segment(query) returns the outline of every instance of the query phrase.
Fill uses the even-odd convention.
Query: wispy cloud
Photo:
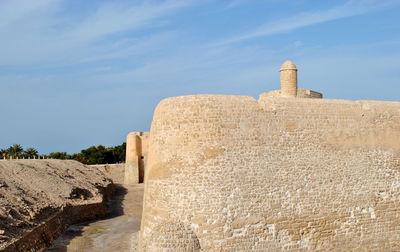
[[[243,0],[233,0],[229,2],[227,6],[227,8],[234,8],[239,6],[240,5],[245,3],[247,1]]]
[[[265,4],[266,3],[270,4],[279,2],[288,1],[286,0],[265,0],[261,1],[247,0],[232,0],[227,3],[226,8],[230,9],[232,8],[236,8],[243,5],[248,4],[253,4],[258,2],[259,3],[261,2]]]
[[[180,39],[181,33],[176,31],[168,31],[164,32],[159,32],[135,39],[124,38],[117,41],[99,46],[94,46],[89,49],[92,52],[84,57],[82,57],[77,61],[80,63],[86,62],[90,62],[113,59],[119,58],[120,59],[136,56],[142,56],[146,54],[150,51],[153,53],[159,52],[160,50],[165,49],[165,47],[174,43]]]
[[[384,1],[370,0],[365,1],[357,0],[351,0],[342,5],[336,6],[330,9],[311,12],[304,12],[291,17],[266,23],[261,25],[257,28],[245,33],[226,39],[224,39],[216,43],[217,45],[221,45],[233,43],[255,38],[290,32],[294,30],[308,26],[353,16],[361,15],[366,13],[383,9],[393,5],[400,4],[399,0]]]
[[[29,0],[21,0],[17,1],[9,0],[0,1],[0,27],[9,25],[34,13],[45,11],[50,6],[56,5],[61,1],[41,0],[37,0],[33,1]]]
[[[156,24],[153,21],[176,10],[189,5],[194,2],[190,1],[167,1],[160,3],[153,3],[145,2],[139,5],[128,5],[120,3],[104,3],[97,11],[75,27],[65,33],[63,38],[84,41],[90,41],[103,38],[118,33],[128,31],[132,31],[145,28]]]
[[[60,14],[60,10],[63,6],[63,1],[53,1],[47,0],[29,1],[25,0],[17,1],[5,1],[0,3],[0,56],[0,65],[27,65],[37,63],[52,63],[57,62],[68,65],[68,61],[75,62],[80,62],[89,58],[97,58],[92,53],[99,52],[110,55],[125,51],[132,51],[131,47],[138,43],[142,44],[149,40],[153,41],[158,37],[162,40],[168,35],[166,30],[153,32],[151,36],[145,32],[136,36],[136,43],[123,43],[126,39],[126,33],[138,32],[165,24],[164,17],[182,8],[192,5],[194,1],[173,0],[160,2],[146,1],[140,3],[124,2],[108,2],[100,4],[97,9],[85,18],[71,22],[72,17]],[[115,51],[110,51],[116,43]],[[22,9],[17,4],[25,6]]]

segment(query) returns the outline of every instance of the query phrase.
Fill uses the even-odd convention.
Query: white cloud
[[[139,5],[129,5],[112,2],[103,4],[97,11],[75,27],[68,31],[63,36],[64,39],[69,39],[81,41],[90,41],[100,39],[110,35],[122,32],[142,29],[154,24],[154,20],[155,20],[178,9],[189,5],[192,1],[167,1],[160,3],[151,3],[145,2]]]
[[[246,1],[244,0],[233,0],[229,2],[227,6],[227,8],[235,8],[242,4],[246,3]]]
[[[145,35],[135,36],[137,41],[133,45],[126,43],[127,32],[132,33],[164,24],[163,17],[194,3],[194,1],[175,0],[159,2],[145,1],[140,3],[124,2],[106,2],[99,5],[97,9],[85,18],[80,20],[74,19],[71,23],[72,17],[62,9],[64,1],[39,0],[35,1],[21,0],[0,2],[0,54],[0,65],[27,65],[39,63],[44,64],[56,64],[67,65],[73,62],[78,63],[90,58],[96,58],[98,52],[110,55],[120,52],[132,51],[132,46],[138,44],[142,44],[150,40],[154,45],[155,38],[165,39],[167,31],[155,32],[151,36]],[[7,15],[1,15],[6,13],[14,13]]]
[[[31,14],[34,13],[45,11],[51,6],[57,5],[60,1],[44,0],[34,0],[36,1],[28,0],[2,0],[0,3],[0,28],[4,26],[10,25],[19,20],[25,18]]]
[[[138,56],[146,54],[150,51],[154,53],[160,50],[175,41],[179,40],[181,34],[176,31],[167,31],[165,32],[160,32],[143,37],[139,39],[127,39],[129,38],[121,39],[111,44],[107,44],[96,47],[91,47],[91,53],[85,57],[81,57],[80,62],[90,62],[108,59],[123,58]]]
[[[295,41],[294,44],[295,47],[300,47],[302,44],[302,42],[298,40],[299,41]]]
[[[308,26],[330,21],[363,14],[391,6],[395,4],[400,4],[399,0],[384,1],[370,0],[360,1],[362,0],[350,0],[344,4],[327,10],[323,10],[312,12],[306,12],[298,14],[292,17],[266,23],[251,31],[220,41],[215,44],[219,45],[228,44],[242,41],[259,37],[269,36],[271,35],[289,32],[301,28]]]

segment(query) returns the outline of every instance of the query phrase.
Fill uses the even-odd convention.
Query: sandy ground
[[[84,165],[76,161],[70,160],[15,160],[11,161],[1,160],[0,163],[0,250],[42,223],[46,219],[54,214],[59,213],[63,207],[85,204],[96,202],[102,202],[102,191],[107,185],[111,184],[111,180],[106,177],[105,173],[98,169]]]
[[[141,218],[144,184],[130,186],[122,185],[124,176],[124,164],[99,165],[87,166],[75,161],[49,160],[16,160],[14,161],[0,161],[0,249],[30,230],[51,215],[58,212],[66,204],[70,205],[81,204],[85,202],[98,201],[102,199],[99,188],[109,185],[112,179],[115,184],[115,194],[107,203],[107,213],[105,219],[70,226],[64,234],[54,241],[52,246],[44,251],[113,251],[131,251],[133,233],[139,231]]]
[[[105,252],[120,252],[131,251],[132,234],[140,230],[140,225],[142,210],[143,192],[144,188],[143,184],[130,186],[117,184],[115,194],[108,204],[109,208],[108,215],[106,219],[93,222],[70,226],[66,232],[54,242],[52,246],[46,252],[79,252],[83,251],[96,252],[100,251]]]

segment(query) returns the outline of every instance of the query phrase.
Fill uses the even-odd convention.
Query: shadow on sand
[[[79,251],[84,251],[91,248],[92,246],[90,238],[84,236],[84,233],[88,232],[88,235],[95,234],[102,231],[95,228],[87,231],[83,229],[87,227],[92,223],[99,221],[99,220],[89,221],[72,225],[57,239],[53,242],[52,246],[44,250],[46,252],[56,252]],[[110,199],[106,203],[106,216],[103,220],[111,219],[120,216],[124,214],[123,205],[123,201],[127,193],[127,189],[123,185],[119,184],[115,184],[115,189],[114,193]],[[74,242],[72,243],[72,239]]]

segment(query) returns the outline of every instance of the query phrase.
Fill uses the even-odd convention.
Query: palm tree
[[[8,148],[7,150],[7,154],[13,157],[17,157],[21,156],[21,155],[23,151],[23,150],[22,146],[18,144],[14,144],[14,145]]]
[[[0,154],[2,159],[7,153],[7,150],[5,149],[0,149]]]
[[[24,157],[27,158],[33,157],[38,155],[38,151],[34,148],[29,148],[25,150],[24,153]]]

